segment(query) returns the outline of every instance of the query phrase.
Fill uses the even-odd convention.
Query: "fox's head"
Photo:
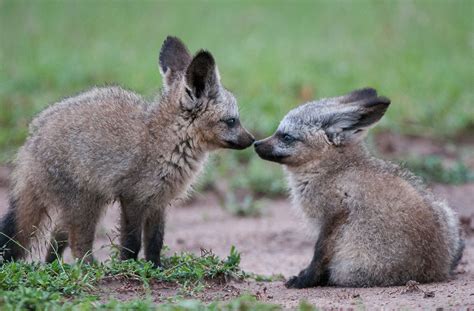
[[[218,70],[214,58],[210,52],[202,50],[192,56],[184,44],[177,37],[167,37],[162,46],[159,57],[159,64],[164,82],[164,93],[175,102],[182,116],[189,120],[199,136],[200,143],[206,145],[206,149],[210,150],[220,148],[243,149],[248,147],[254,142],[254,138],[240,123],[237,101],[233,94],[222,86]]]
[[[312,160],[316,160],[331,156],[332,152],[360,142],[369,128],[383,116],[390,103],[389,98],[379,97],[374,89],[367,88],[354,91],[344,96],[324,99],[302,105],[290,111],[281,122],[276,132],[268,138],[255,142],[255,150],[261,158],[291,166],[300,166]]]

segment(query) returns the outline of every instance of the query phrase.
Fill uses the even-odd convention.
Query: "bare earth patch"
[[[218,205],[218,200],[211,194],[201,194],[190,204],[173,208],[169,212],[168,222],[165,241],[172,252],[181,251],[190,251],[200,253],[201,248],[210,250],[223,257],[227,256],[231,246],[235,245],[242,255],[241,267],[244,271],[268,275],[275,274],[282,274],[286,277],[296,274],[311,260],[313,242],[287,200],[278,200],[268,201],[263,216],[258,218],[238,218],[231,215]],[[267,282],[245,281],[232,281],[228,283],[211,283],[202,291],[197,293],[194,298],[206,301],[230,299],[247,292],[263,301],[279,304],[287,308],[296,307],[301,299],[323,308],[355,307],[360,306],[394,308],[422,308],[474,306],[474,237],[471,233],[467,238],[466,248],[462,262],[454,279],[447,282],[431,284],[411,285],[399,287],[379,288],[340,288],[332,287],[297,290],[284,288],[282,281]],[[438,185],[434,187],[437,193],[447,198],[455,209],[459,211],[461,217],[473,217],[474,184],[459,186],[450,186]],[[110,297],[126,300],[144,296],[146,292],[141,284],[133,280],[114,278],[103,280],[99,287],[103,301]],[[116,227],[119,215],[117,206],[111,206],[102,221],[97,236],[95,256],[102,260],[108,259],[110,241],[117,236]],[[172,284],[152,283],[150,287],[153,299],[157,302],[164,301],[178,293],[177,287]],[[0,188],[0,212],[4,213],[7,207],[6,188]],[[69,252],[66,257],[66,261],[72,261]]]

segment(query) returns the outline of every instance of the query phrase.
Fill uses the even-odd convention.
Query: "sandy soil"
[[[231,246],[235,245],[242,255],[241,266],[245,271],[268,275],[275,274],[282,274],[286,277],[294,275],[307,264],[311,257],[313,242],[287,201],[283,199],[266,202],[263,216],[258,218],[238,218],[231,215],[219,206],[218,200],[212,194],[199,195],[192,203],[174,208],[169,211],[166,235],[166,243],[172,251],[190,251],[199,253],[201,248],[208,249],[221,256],[227,256]],[[225,300],[246,293],[254,295],[261,300],[279,304],[287,308],[295,307],[301,299],[325,308],[351,308],[361,306],[372,308],[443,308],[474,307],[474,235],[470,234],[467,238],[466,250],[462,262],[454,279],[443,283],[420,285],[412,287],[364,288],[360,289],[327,287],[298,290],[289,290],[284,287],[282,281],[268,282],[245,281],[241,282],[233,281],[226,284],[210,284],[206,290],[197,294],[196,298],[206,301],[218,299]],[[440,195],[446,197],[463,218],[472,219],[474,212],[471,205],[474,200],[474,184],[459,186],[435,185],[434,190]],[[108,253],[109,237],[113,239],[117,236],[115,227],[118,222],[118,206],[111,206],[102,221],[97,234],[95,256],[100,259],[107,259]],[[100,287],[103,298],[111,296],[121,299],[130,299],[144,294],[141,285],[132,280],[111,279],[103,282]],[[169,284],[154,283],[151,288],[156,301],[161,301],[177,292],[176,286]],[[4,212],[6,208],[6,188],[0,188],[0,212]],[[67,261],[71,260],[69,252],[66,256]]]

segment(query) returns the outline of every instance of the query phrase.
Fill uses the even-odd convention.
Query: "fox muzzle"
[[[265,139],[255,142],[254,147],[256,152],[262,159],[270,161],[279,163],[283,163],[284,159],[288,156],[280,154],[276,152],[274,147],[273,140],[276,139],[272,136]]]
[[[225,141],[227,145],[226,148],[241,150],[245,149],[253,144],[255,140],[254,136],[248,132],[245,128],[241,126],[241,129],[239,134],[235,140],[227,140]]]

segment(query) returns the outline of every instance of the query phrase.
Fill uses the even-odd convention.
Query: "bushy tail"
[[[458,265],[461,259],[462,259],[463,253],[465,247],[465,243],[463,239],[461,238],[460,237],[457,250],[455,256],[451,265],[451,271],[454,271]]]
[[[13,196],[10,199],[10,205],[7,213],[3,217],[0,222],[0,262],[5,261],[10,261],[23,258],[28,249],[31,239],[36,233],[41,222],[45,215],[45,209],[41,207],[37,199],[28,192],[23,195],[22,194],[17,197]]]
[[[9,261],[23,257],[24,251],[15,239],[18,231],[16,217],[17,206],[16,205],[16,200],[11,199],[8,211],[6,215],[4,215],[0,223],[0,254],[4,261]]]

